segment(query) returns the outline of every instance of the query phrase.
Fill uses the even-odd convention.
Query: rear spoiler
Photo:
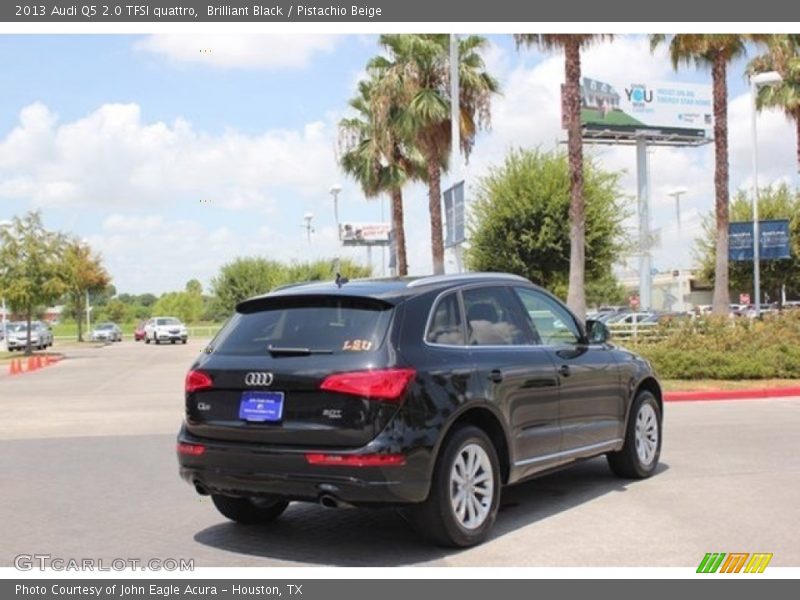
[[[381,299],[372,297],[349,294],[344,291],[333,290],[329,293],[321,294],[293,294],[289,293],[271,294],[248,299],[236,304],[236,311],[243,314],[248,314],[268,310],[299,307],[337,307],[343,304],[349,307],[360,308],[371,310],[387,310],[396,305],[391,299]]]

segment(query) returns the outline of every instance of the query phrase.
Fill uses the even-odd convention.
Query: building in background
[[[695,307],[712,304],[713,284],[700,278],[698,269],[676,269],[672,270],[654,273],[652,277],[652,289],[651,308],[658,311],[675,312],[684,312],[693,311]],[[626,271],[618,278],[630,295],[638,294],[639,284],[639,277],[636,272]]]

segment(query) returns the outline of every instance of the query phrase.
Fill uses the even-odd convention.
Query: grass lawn
[[[664,391],[707,391],[726,390],[759,389],[795,387],[800,386],[800,380],[792,379],[757,379],[753,380],[661,380]]]

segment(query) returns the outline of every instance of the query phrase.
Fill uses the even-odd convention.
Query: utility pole
[[[87,336],[91,329],[91,317],[90,319],[91,307],[89,301],[89,292],[87,289],[85,293],[86,315],[86,324],[87,328],[86,330]]]
[[[460,108],[459,43],[458,34],[450,34],[450,52],[451,118],[451,159],[452,187],[463,178],[460,142]],[[461,243],[453,246],[457,272],[462,272],[462,262]],[[452,225],[448,223],[448,227],[452,229]]]
[[[647,139],[640,135],[636,140],[637,170],[637,187],[639,230],[639,307],[643,312],[651,309],[652,274],[651,269],[651,258],[650,249],[651,241],[649,205],[649,195]]]

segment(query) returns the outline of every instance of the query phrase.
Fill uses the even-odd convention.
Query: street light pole
[[[782,81],[782,76],[777,72],[771,71],[754,75],[750,78],[751,96],[751,120],[752,142],[752,160],[753,174],[752,197],[753,233],[753,269],[755,314],[757,319],[761,316],[760,271],[760,235],[759,212],[758,167],[757,126],[757,97],[760,87],[768,85],[776,85]]]
[[[330,187],[329,192],[333,197],[334,214],[337,231],[337,236],[339,240],[341,240],[341,236],[339,224],[338,205],[338,195],[342,190],[342,186],[338,184],[335,184]]]
[[[314,233],[314,229],[312,225],[313,213],[309,212],[306,212],[303,217],[304,221],[304,225],[300,226],[306,230],[307,240],[310,247],[311,244],[311,234]]]
[[[687,189],[683,188],[679,188],[667,193],[669,196],[675,198],[676,213],[677,227],[680,232],[681,228],[681,223],[680,202],[680,196],[687,193]]]

